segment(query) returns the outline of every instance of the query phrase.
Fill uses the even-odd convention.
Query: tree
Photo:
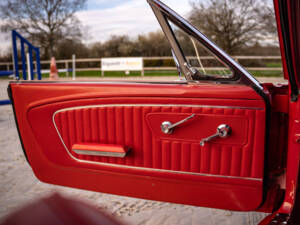
[[[114,35],[110,37],[110,39],[105,42],[102,47],[103,47],[103,53],[102,53],[104,57],[113,57],[124,56],[128,56],[132,55],[132,51],[134,50],[133,43],[127,35],[122,35],[118,36]]]
[[[267,27],[265,19],[268,18],[268,22],[274,24],[275,27],[274,11],[265,2],[257,0],[209,0],[205,4],[199,1],[191,3],[193,8],[190,14],[189,19],[191,23],[198,27],[200,31],[212,39],[212,40],[229,54],[234,54],[247,45],[256,43],[258,41],[263,37],[262,28]],[[269,33],[274,34],[274,30],[271,29]],[[265,10],[267,6],[269,10]],[[275,30],[275,36],[276,34],[276,28]]]
[[[100,42],[93,43],[90,47],[90,56],[95,57],[109,57],[130,56],[135,56],[140,55],[136,52],[136,48],[134,46],[134,42],[126,35],[122,35],[116,36],[118,35],[112,35],[108,40],[102,43]]]
[[[137,40],[136,42],[137,47],[141,53],[142,56],[170,56],[171,54],[171,49],[169,44],[164,34],[160,31],[155,31],[157,32],[151,32],[145,35],[139,35]]]
[[[64,39],[57,44],[57,48],[55,51],[55,55],[57,59],[70,59],[74,53],[78,58],[85,58],[89,57],[89,48],[79,40],[73,39]]]
[[[277,26],[275,16],[274,9],[273,5],[266,5],[265,3],[264,7],[260,8],[258,14],[257,22],[259,23],[261,28],[260,31],[260,35],[265,39],[273,40],[273,44],[274,42],[278,47],[279,43],[278,41]]]
[[[107,57],[130,56],[171,56],[171,49],[169,44],[165,36],[160,30],[156,32],[151,32],[147,34],[139,35],[136,39],[132,39],[125,35],[121,35],[117,36],[115,35],[111,36],[108,40],[102,43],[98,42],[93,44],[90,49],[92,57]]]
[[[32,41],[42,48],[42,52],[47,57],[53,56],[55,48],[60,41],[66,39],[78,39],[82,36],[79,22],[75,15],[75,12],[81,9],[85,6],[86,0],[7,0],[0,3],[0,16],[4,22],[1,27],[3,31],[15,29],[28,37]]]

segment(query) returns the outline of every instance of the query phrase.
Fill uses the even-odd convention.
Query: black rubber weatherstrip
[[[7,88],[8,95],[12,105],[14,117],[15,122],[19,137],[23,152],[25,156],[26,160],[28,163],[30,165],[25,149],[21,136],[18,123],[17,120],[15,109],[14,101],[12,93],[11,85],[9,84]]]
[[[291,101],[297,101],[298,97],[298,88],[296,82],[292,56],[291,50],[291,46],[289,34],[290,34],[289,27],[289,23],[287,9],[287,1],[283,1],[279,0],[278,2],[279,10],[280,21],[282,33],[282,38],[283,38],[285,54],[287,67],[289,79],[289,83],[291,87]]]
[[[269,179],[268,174],[269,170],[268,165],[269,156],[268,158],[269,152],[269,143],[271,115],[271,107],[270,100],[268,96],[264,91],[260,89],[255,86],[251,87],[261,96],[265,103],[266,112],[265,117],[265,126],[266,124],[265,131],[265,143],[264,162],[264,169],[263,188],[263,192],[262,201],[260,205],[259,205],[257,209],[258,209],[263,206],[267,198],[268,190],[268,185]]]

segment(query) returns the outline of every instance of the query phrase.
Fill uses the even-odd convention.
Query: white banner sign
[[[138,71],[143,69],[143,61],[141,57],[131,57],[129,58],[102,58],[101,61],[101,67],[103,71]]]

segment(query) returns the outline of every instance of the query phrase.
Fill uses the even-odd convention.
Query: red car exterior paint
[[[284,72],[284,77],[290,81],[289,90],[289,95],[293,96],[293,89],[292,85],[296,86],[297,100],[291,99],[289,102],[289,110],[288,112],[289,116],[288,137],[287,158],[287,162],[285,186],[285,199],[277,213],[291,215],[296,204],[299,204],[300,198],[296,196],[297,188],[299,189],[299,164],[300,154],[299,147],[300,143],[299,134],[299,121],[300,117],[298,93],[300,82],[299,83],[300,60],[299,54],[300,46],[300,30],[299,26],[300,20],[300,1],[284,1],[274,0],[275,11],[276,15],[279,38],[281,49],[282,60]],[[299,199],[295,202],[297,197]],[[283,18],[285,14],[286,18]]]

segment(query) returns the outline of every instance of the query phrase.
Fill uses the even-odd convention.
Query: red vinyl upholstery
[[[11,87],[17,121],[25,150],[34,173],[41,181],[61,185],[96,191],[170,202],[236,210],[255,210],[262,202],[263,184],[265,129],[265,104],[261,97],[250,87],[238,85],[197,85],[175,84],[101,83],[11,83]],[[123,158],[78,155],[70,150],[73,144],[86,144],[86,143],[119,145],[131,148],[130,152]],[[199,143],[202,138],[212,135],[222,122],[232,126],[232,135],[224,139],[218,138],[200,147]],[[173,123],[195,113],[194,118],[175,128],[171,135],[163,134],[160,130],[160,124],[167,119]]]
[[[264,146],[259,145],[260,141],[254,141],[264,137],[260,126],[254,123],[264,118],[264,110],[231,108],[195,107],[196,108],[177,106],[173,107],[149,106],[113,106],[101,107],[101,101],[99,101],[99,107],[81,108],[64,111],[57,113],[54,120],[60,134],[70,154],[79,159],[88,161],[112,163],[116,164],[159,169],[222,175],[247,177],[262,178],[263,166],[262,162]],[[93,143],[125,145],[132,148],[131,154],[123,159],[111,157],[79,155],[71,151],[71,146],[76,143]],[[215,133],[217,126],[223,123],[232,126],[232,135],[226,139],[220,138],[208,143],[202,148],[199,144],[200,139]],[[174,133],[170,135],[161,133],[160,124],[164,121],[168,120],[176,122],[193,113],[197,114],[194,119],[175,129]]]

